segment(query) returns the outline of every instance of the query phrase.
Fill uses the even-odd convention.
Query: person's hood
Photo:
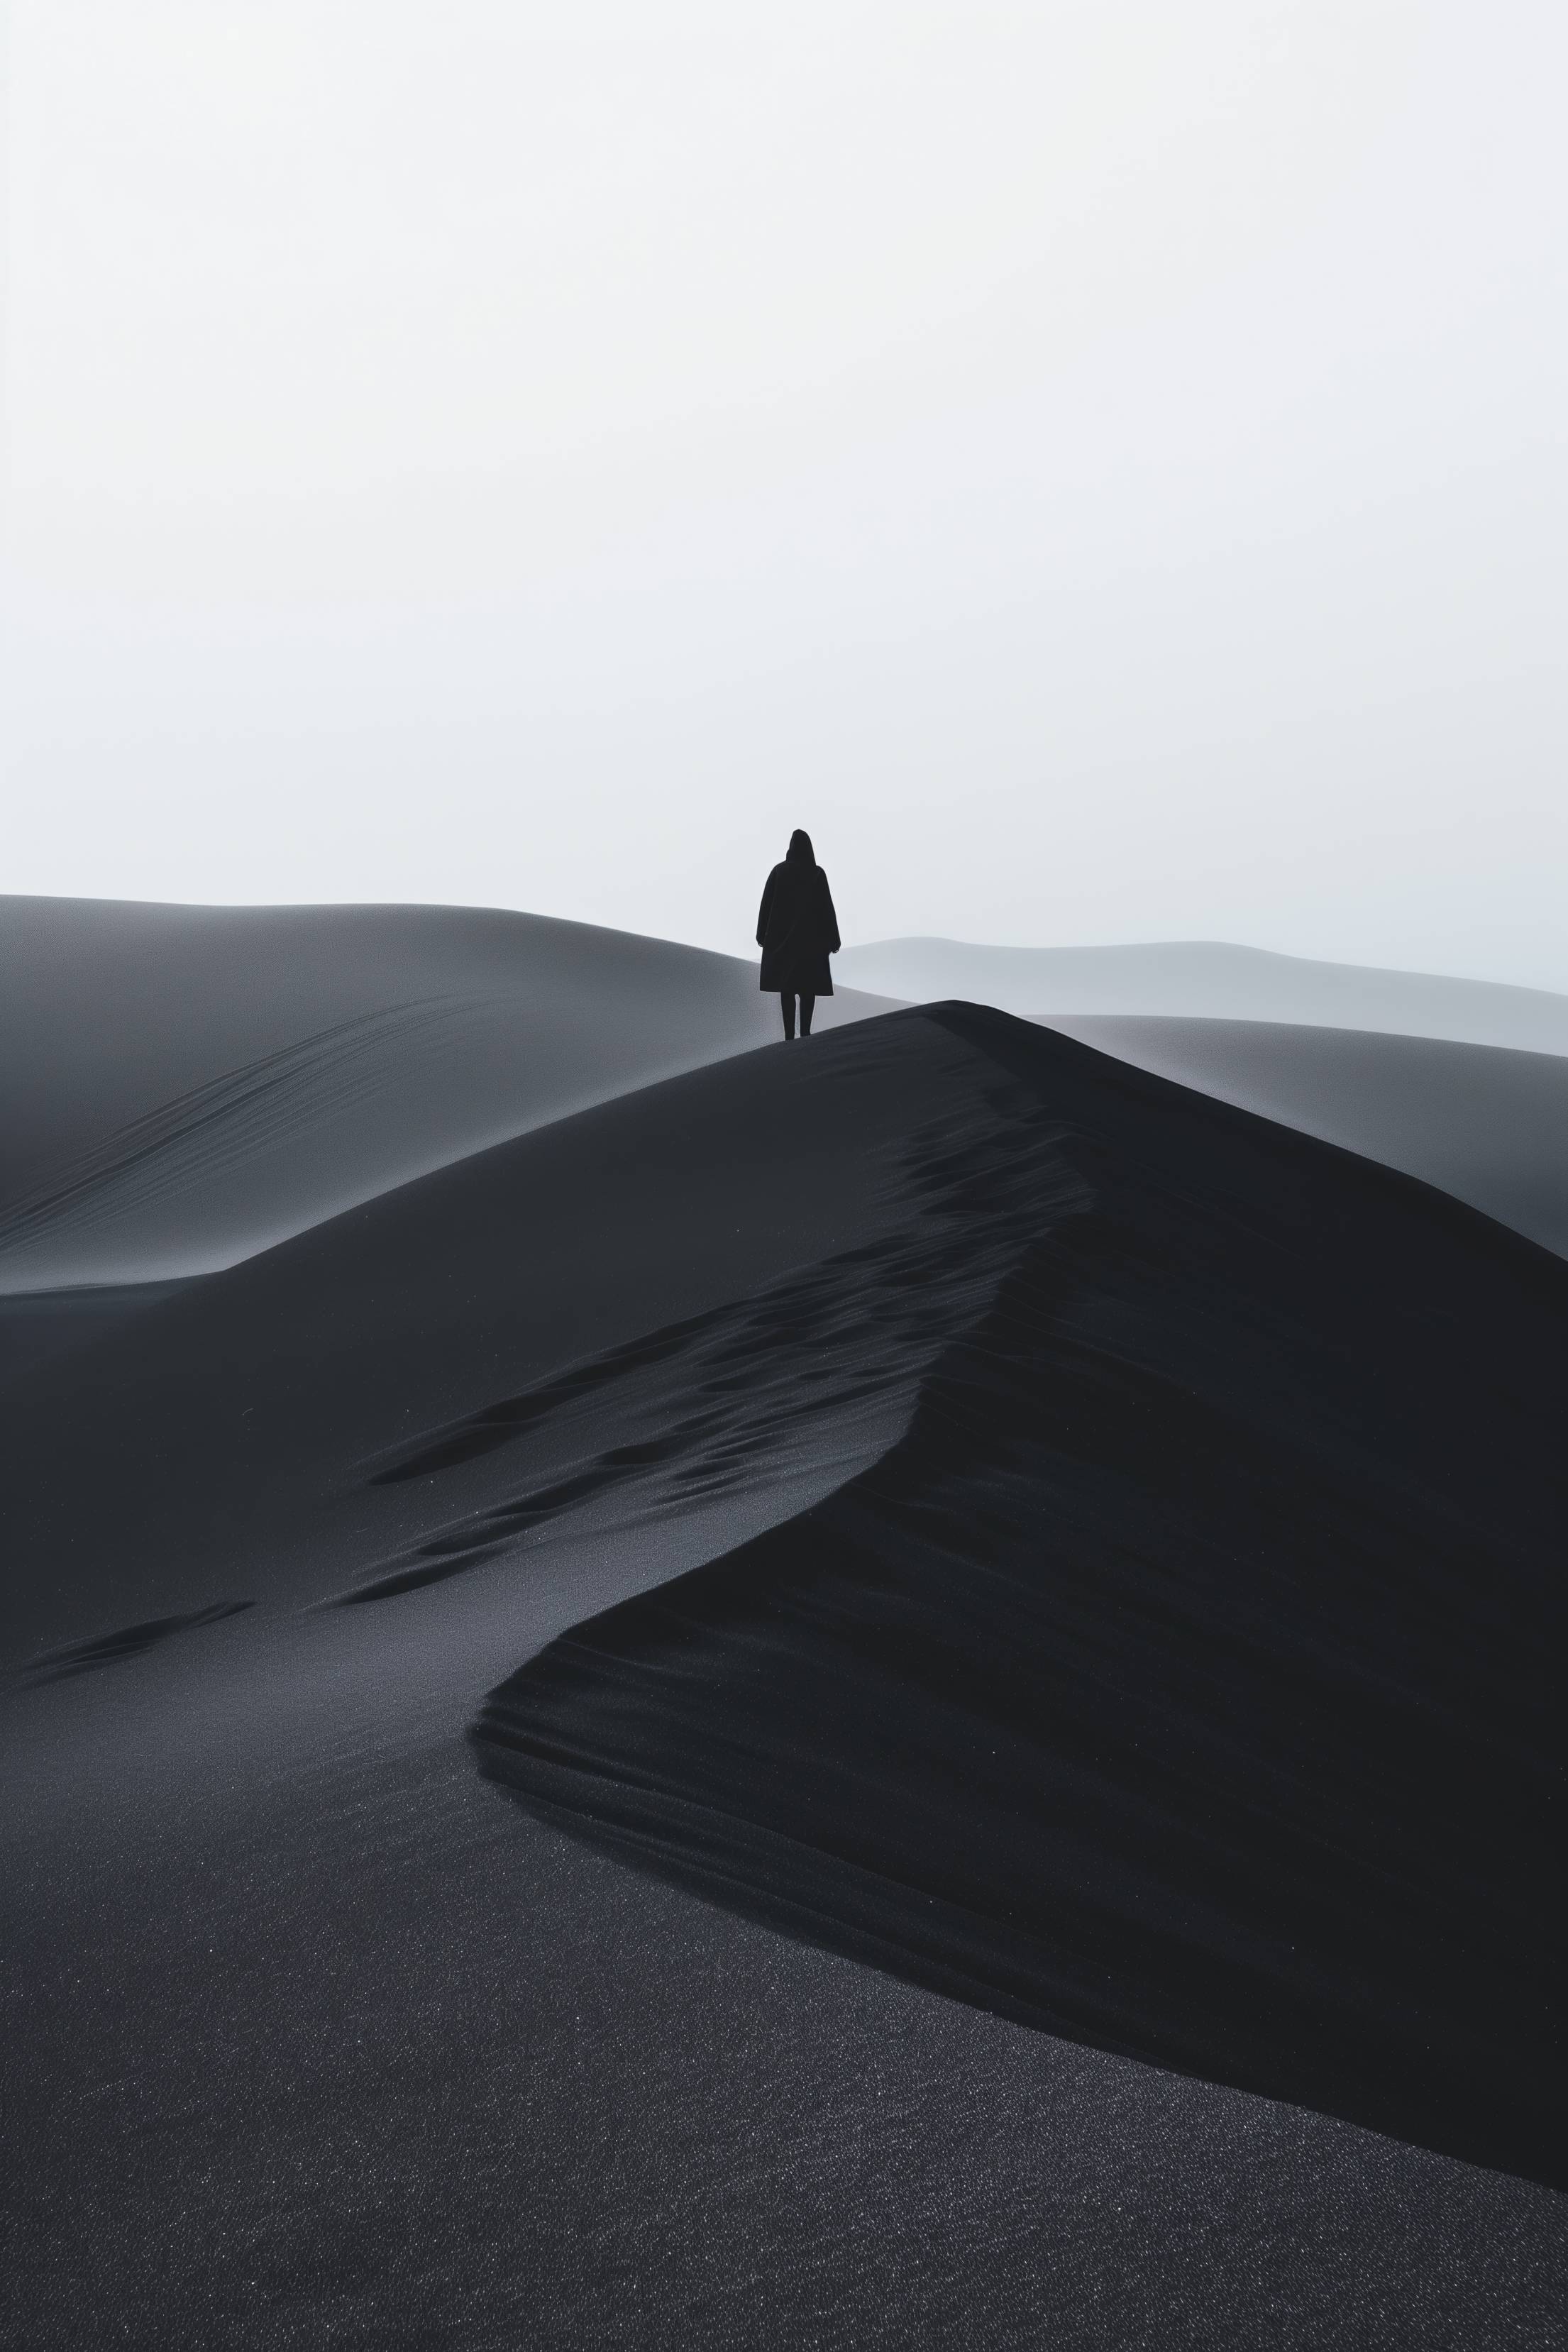
[[[816,862],[813,847],[809,835],[803,830],[797,828],[792,833],[787,854],[787,862],[813,866]]]

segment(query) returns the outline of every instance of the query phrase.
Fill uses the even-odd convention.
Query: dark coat
[[[841,943],[826,874],[816,863],[807,841],[803,855],[795,845],[806,838],[797,833],[786,859],[773,867],[767,879],[760,908],[756,937],[763,952],[759,987],[765,992],[831,997],[833,986],[827,958]]]

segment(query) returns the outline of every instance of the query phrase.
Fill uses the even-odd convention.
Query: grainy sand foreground
[[[356,1098],[296,1045],[396,1000],[362,974],[253,1025],[248,1059],[216,1013],[163,1046],[174,1076],[94,1105],[85,1047],[0,1203],[18,1246],[82,1269],[0,1299],[5,1505],[0,2343],[20,2347],[1544,2347],[1559,2342],[1568,2247],[1554,2026],[1568,1263],[1415,1174],[1005,1013],[952,1003],[866,1018],[797,1045],[763,1045],[721,960],[708,1043],[670,1076],[656,1033],[692,1014],[660,950],[561,927],[577,961],[541,999],[563,1034],[645,1040],[584,1105],[513,1079],[505,1140],[481,1129],[499,1015],[455,1073],[420,1046],[402,1111],[379,1076]],[[225,1264],[180,1271],[181,1200]],[[247,1136],[290,1205],[278,1238]],[[142,1120],[156,1181],[140,1184],[128,1129]],[[1511,1165],[1551,1149],[1526,1121]]]

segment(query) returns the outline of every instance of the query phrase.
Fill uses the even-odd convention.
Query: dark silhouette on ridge
[[[841,942],[827,877],[816,861],[808,834],[798,828],[792,834],[786,858],[773,868],[764,886],[755,936],[763,951],[759,987],[764,992],[780,993],[784,1037],[788,1041],[795,1035],[795,999],[799,997],[800,1034],[809,1036],[816,998],[834,993],[827,957],[839,950]]]

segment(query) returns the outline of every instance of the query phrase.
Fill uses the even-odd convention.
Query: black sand
[[[1564,2255],[1562,2199],[1530,2179],[1543,2093],[1523,2079],[1551,1912],[1519,1884],[1539,1729],[1537,1531],[1556,1454],[1539,1444],[1563,1338],[1558,1261],[1422,1187],[1004,1020],[907,1014],[676,1076],[439,1168],[216,1275],[121,1294],[13,1300],[0,1315],[9,1565],[1,1590],[5,2054],[0,2343],[54,2346],[1533,2346],[1556,2340]],[[812,1887],[845,1823],[918,1890],[937,1862],[992,1887],[1017,1827],[973,1748],[988,1720],[1010,1740],[1029,1805],[1053,1757],[1104,1834],[1076,1876],[1036,1839],[1000,1968],[993,1918],[943,1991],[900,1897],[890,1941],[866,1964],[863,1915],[838,1896],[805,1929],[790,1911],[797,1877],[757,1870],[782,1785]],[[650,1769],[701,1813],[723,1781],[734,1880],[678,1853],[672,1887],[497,1801],[466,1738],[488,1697],[575,1785],[545,1800],[590,1836]],[[1120,1937],[1117,1985],[1070,2013],[1041,1945],[1045,1889],[1071,1929]],[[664,1654],[658,1593],[689,1622],[689,1676],[606,1706],[604,1659]],[[1250,1913],[1214,1859],[1238,1806],[1278,1824]],[[1309,1963],[1261,1945],[1314,1870],[1331,1896]],[[1283,1659],[1304,1725],[1330,1690],[1343,1707],[1327,1765],[1264,1704]],[[878,1578],[929,1678],[888,1698],[887,1627],[861,1609]],[[1255,1538],[1263,1570],[1209,1648],[1205,1607],[1237,1589],[1225,1553]],[[1068,1586],[1028,1582],[1046,1503],[1071,1541]],[[1027,1668],[1055,1693],[1059,1743],[998,1697]],[[803,1676],[819,1703],[782,1777],[763,1769]],[[1467,1887],[1501,1908],[1469,1916],[1436,1958],[1412,1948]],[[997,1661],[986,1594],[1022,1593],[1022,1637]],[[1117,1668],[1084,1736],[1082,1658],[1097,1644]],[[1433,2030],[1425,2074],[1393,1987],[1404,1969]],[[1152,1548],[1166,1561],[1160,1671],[1148,1643]],[[1216,1969],[1193,1964],[1217,1917],[1240,1925]],[[1164,1742],[1141,1794],[1128,1740]],[[1505,1787],[1515,1805],[1489,1852],[1481,1823]],[[1369,1894],[1377,1820],[1400,1841]],[[660,1872],[644,1823],[614,1833]],[[930,1807],[913,1855],[903,1798]],[[1347,1781],[1374,1807],[1347,1831]],[[1373,1927],[1359,1968],[1345,1917]]]
[[[1568,1257],[1568,1055],[1259,1021],[1079,1016],[1047,1024],[1117,1057],[1415,1176]]]
[[[221,1268],[417,1175],[629,1088],[760,1045],[776,1033],[777,1002],[759,994],[754,970],[726,956],[587,926],[499,910],[425,907],[203,908],[0,897],[0,1293],[173,1279]],[[823,1006],[825,1029],[885,1008],[849,992]]]
[[[1558,1857],[1566,1469],[1555,1436],[1568,1381],[1568,1268],[1433,1193],[992,1014],[945,1008],[935,1016],[1011,1068],[1040,1135],[1015,1200],[1003,1199],[994,1154],[975,1149],[969,1178],[1017,1243],[991,1308],[932,1368],[902,1444],[831,1497],[728,1557],[574,1630],[491,1697],[476,1737],[485,1769],[545,1817],[725,1903],[1006,2015],[1564,2185],[1562,2080],[1551,2059],[1565,1954],[1542,1913]]]

